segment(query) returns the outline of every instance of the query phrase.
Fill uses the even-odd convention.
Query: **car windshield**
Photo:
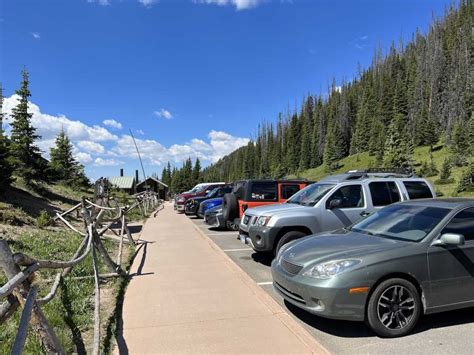
[[[325,196],[325,194],[335,186],[334,184],[322,184],[316,183],[310,185],[296,193],[289,199],[288,198],[287,203],[298,204],[305,206],[313,206],[320,200]]]
[[[215,188],[213,189],[206,194],[206,197],[209,198],[210,198],[216,195],[219,189],[220,188]]]
[[[420,241],[435,228],[445,216],[449,213],[449,209],[416,205],[395,205],[384,208],[352,226],[350,230],[361,233],[385,238],[402,240],[416,242]]]

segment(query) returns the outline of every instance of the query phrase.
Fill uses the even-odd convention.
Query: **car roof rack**
[[[357,170],[350,170],[345,173],[349,175],[346,180],[350,180],[357,179],[373,177],[384,178],[403,178],[416,177],[412,171],[408,169],[404,168],[367,168],[369,169]]]

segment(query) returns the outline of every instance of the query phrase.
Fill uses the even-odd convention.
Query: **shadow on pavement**
[[[312,327],[320,331],[336,336],[347,338],[376,337],[376,335],[362,322],[354,322],[348,321],[327,319],[313,315],[285,301],[285,305],[290,312],[303,322]],[[474,322],[474,308],[466,308],[458,310],[423,316],[414,330],[412,334],[422,333],[431,329],[441,328],[446,327],[470,323]]]
[[[284,303],[288,310],[300,320],[310,326],[318,330],[332,335],[349,338],[372,337],[376,335],[367,328],[363,322],[356,322],[336,320],[328,319],[316,316],[309,313],[285,301]]]
[[[273,261],[274,257],[272,252],[267,252],[269,253],[253,253],[251,256],[254,261],[269,267],[271,266],[271,262]]]

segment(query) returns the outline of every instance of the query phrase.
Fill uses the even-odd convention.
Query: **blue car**
[[[200,218],[204,218],[205,213],[210,209],[215,207],[220,206],[223,204],[223,197],[216,197],[218,198],[214,198],[206,200],[200,203],[199,208],[197,212],[197,216]]]

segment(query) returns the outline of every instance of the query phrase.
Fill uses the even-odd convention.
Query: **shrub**
[[[51,219],[47,211],[43,210],[42,210],[37,218],[36,223],[37,227],[41,228],[41,229],[50,225],[51,223]]]
[[[435,181],[435,183],[440,184],[448,184],[454,182],[454,180],[451,176],[451,164],[448,158],[446,158],[443,163],[440,174],[440,178],[439,179]]]

